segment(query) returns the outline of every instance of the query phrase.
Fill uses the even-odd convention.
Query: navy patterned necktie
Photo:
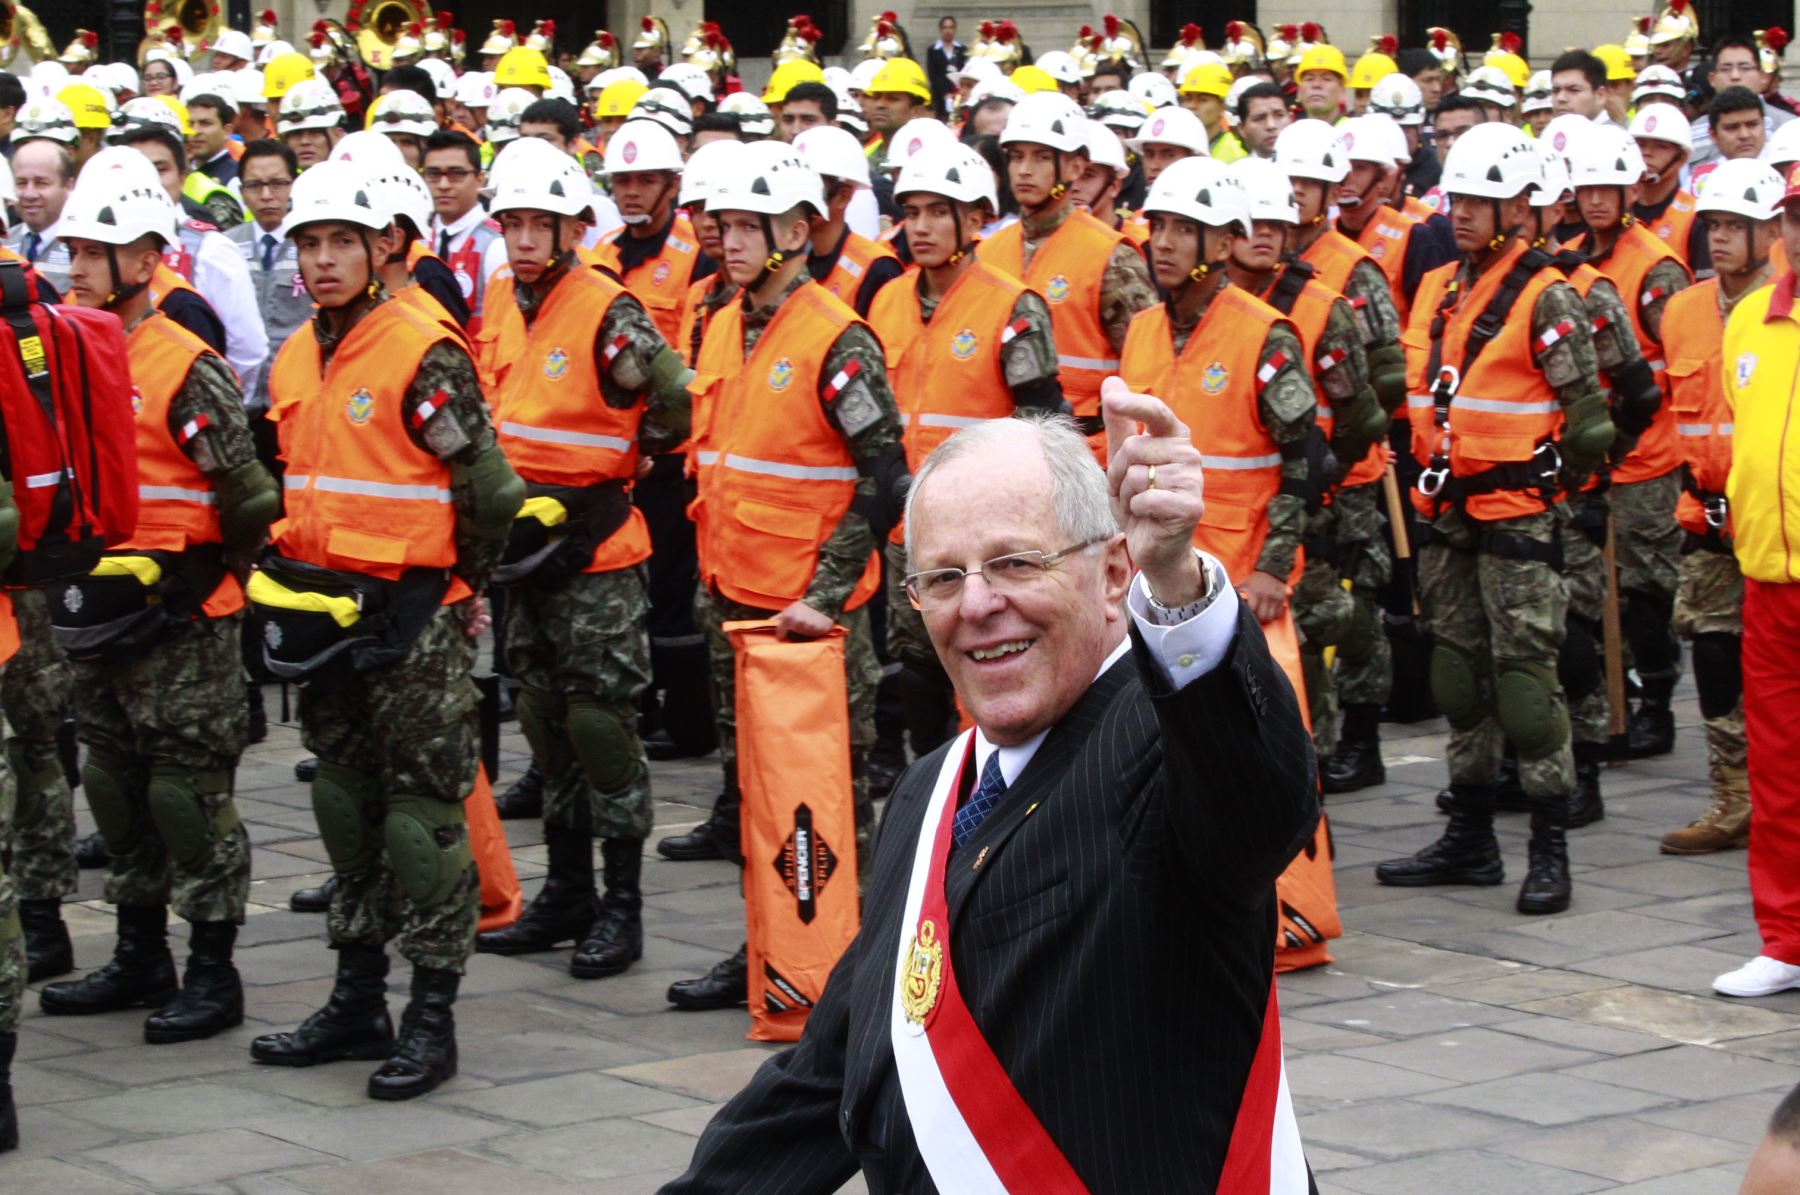
[[[1005,791],[1007,786],[1001,771],[998,750],[992,752],[981,774],[978,786],[967,802],[957,811],[953,823],[953,841],[958,848],[968,839],[991,812]]]

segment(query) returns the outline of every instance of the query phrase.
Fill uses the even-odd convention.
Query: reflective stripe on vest
[[[174,501],[194,503],[207,506],[215,505],[216,497],[212,492],[165,485],[139,485],[139,501]]]
[[[1643,322],[1643,306],[1651,297],[1647,277],[1650,270],[1666,259],[1681,262],[1681,256],[1640,222],[1622,230],[1608,256],[1594,266],[1612,282],[1625,301],[1636,338],[1662,392],[1668,394],[1667,359],[1662,345],[1650,336]],[[1610,471],[1614,485],[1662,477],[1678,467],[1681,461],[1671,404],[1666,401],[1659,406],[1649,428],[1641,435],[1628,457]],[[1591,236],[1585,243],[1591,248]]]
[[[624,453],[632,448],[632,441],[620,437],[560,430],[552,428],[538,427],[511,421],[502,421],[499,426],[502,433],[509,436],[546,443],[605,448]]]
[[[854,482],[859,475],[855,467],[819,466],[808,466],[750,458],[727,452],[722,459],[723,467],[749,473],[795,480],[812,481]]]
[[[425,501],[448,503],[453,499],[450,489],[427,486],[404,485],[324,475],[297,475],[289,472],[283,477],[286,489],[303,490],[310,488],[324,492],[355,495],[398,501]]]

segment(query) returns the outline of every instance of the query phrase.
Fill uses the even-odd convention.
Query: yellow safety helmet
[[[111,126],[113,108],[104,92],[91,84],[73,81],[57,92],[56,99],[69,109],[78,129],[105,129]]]
[[[907,58],[896,57],[888,59],[870,81],[865,90],[870,93],[907,93],[915,96],[922,102],[930,102],[931,90],[924,70],[917,62]]]
[[[594,115],[596,119],[612,117],[629,117],[638,100],[648,91],[647,86],[632,79],[621,79],[605,86],[594,103]]]
[[[792,58],[775,67],[761,97],[764,104],[776,104],[784,101],[789,91],[795,86],[804,82],[825,83],[823,72],[818,63],[802,58]]]
[[[1014,69],[1008,77],[1009,81],[1018,87],[1028,95],[1047,92],[1060,92],[1060,86],[1056,79],[1045,70],[1032,64],[1027,64]]]
[[[1399,71],[1394,59],[1387,54],[1377,50],[1371,50],[1360,57],[1355,64],[1351,74],[1350,85],[1355,90],[1370,90],[1383,79]]]
[[[526,46],[517,46],[503,54],[496,65],[493,82],[497,88],[514,87],[536,87],[547,90],[553,85],[547,60],[542,52]]]
[[[263,71],[263,97],[271,101],[279,101],[296,82],[317,77],[314,64],[309,56],[296,52],[291,52],[278,55],[271,59]]]
[[[1349,84],[1349,72],[1343,52],[1337,47],[1319,42],[1309,47],[1294,68],[1294,76],[1297,80],[1310,71],[1327,71],[1337,74],[1345,83]]]
[[[1605,64],[1608,82],[1633,82],[1637,75],[1630,60],[1630,54],[1623,45],[1609,43],[1594,47],[1591,53]]]
[[[1515,89],[1523,89],[1529,82],[1531,71],[1528,63],[1518,52],[1523,46],[1517,34],[1509,32],[1492,34],[1492,47],[1483,54],[1483,65],[1500,70]]]
[[[1182,94],[1203,94],[1216,96],[1222,99],[1228,95],[1234,80],[1231,68],[1220,62],[1201,62],[1187,69],[1182,78],[1178,91]]]

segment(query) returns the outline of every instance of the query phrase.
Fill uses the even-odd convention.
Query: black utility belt
[[[1551,438],[1538,443],[1530,460],[1503,463],[1475,474],[1460,477],[1451,475],[1447,458],[1435,456],[1430,465],[1421,472],[1416,484],[1419,493],[1435,501],[1439,507],[1459,504],[1472,497],[1503,491],[1531,493],[1543,500],[1546,506],[1553,504],[1561,489],[1562,457],[1558,443]]]
[[[251,605],[253,628],[261,639],[264,662],[272,674],[284,680],[316,680],[364,671],[400,660],[440,607],[451,580],[447,569],[409,569],[396,581],[327,568],[269,553],[261,561],[246,590]]]
[[[627,481],[617,479],[589,486],[558,486],[539,483],[527,483],[527,496],[513,523],[501,562],[492,575],[494,584],[554,586],[585,570],[597,548],[620,530],[630,517],[631,506]]]
[[[1478,524],[1472,530],[1472,542],[1466,545],[1456,543],[1430,522],[1421,520],[1414,538],[1418,546],[1439,545],[1458,551],[1470,551],[1503,558],[1543,563],[1560,572],[1564,564],[1564,554],[1560,540],[1544,542],[1510,532],[1482,527],[1477,520],[1470,520]]]
[[[127,551],[104,554],[89,574],[45,586],[51,623],[59,644],[72,658],[84,660],[112,658],[142,653],[182,633],[201,614],[204,603],[226,576],[222,545],[199,545],[183,551]]]

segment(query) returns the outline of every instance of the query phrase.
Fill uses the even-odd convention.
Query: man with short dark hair
[[[709,142],[726,140],[741,142],[743,138],[739,117],[733,113],[708,112],[695,117],[693,123],[693,133],[690,143],[690,154]]]
[[[1573,113],[1591,120],[1605,120],[1606,102],[1610,92],[1605,63],[1587,51],[1577,49],[1568,51],[1557,58],[1550,68],[1552,93],[1551,98],[1552,109],[1556,114]]]
[[[422,176],[432,195],[434,212],[428,235],[433,250],[449,267],[471,313],[471,333],[479,328],[489,271],[484,262],[492,248],[501,241],[498,225],[487,216],[479,195],[485,181],[478,144],[465,133],[443,129],[426,140]]]
[[[836,95],[826,84],[808,81],[797,84],[789,90],[781,105],[777,129],[779,139],[790,143],[806,129],[836,122],[839,110]]]
[[[224,234],[237,246],[249,270],[273,356],[292,333],[312,317],[312,304],[299,274],[297,252],[291,239],[284,236],[281,227],[287,213],[292,185],[299,172],[296,157],[286,145],[270,138],[249,142],[238,164],[240,188],[252,218]],[[251,425],[254,433],[268,404],[268,377],[265,369],[247,393],[247,405],[257,414]]]
[[[13,149],[10,140],[10,135],[15,122],[17,110],[25,103],[26,95],[22,84],[14,74],[0,70],[0,151],[10,159]]]
[[[1440,60],[1428,50],[1421,48],[1409,48],[1401,51],[1396,60],[1399,71],[1411,78],[1419,85],[1425,107],[1430,110],[1436,107],[1443,95],[1445,84],[1445,74]]]
[[[1765,108],[1760,98],[1746,87],[1731,86],[1717,94],[1708,109],[1709,132],[1721,158],[1725,160],[1760,157],[1766,143]]]
[[[392,67],[382,78],[379,94],[384,95],[397,91],[412,91],[432,103],[435,109],[438,101],[435,83],[430,74],[421,67],[411,64]]]
[[[235,119],[235,110],[230,100],[215,93],[204,93],[187,102],[189,122],[192,129],[187,147],[192,172],[205,175],[220,185],[229,184],[238,177],[239,166],[231,151],[230,132]]]
[[[1761,68],[1759,49],[1755,41],[1740,34],[1727,34],[1716,41],[1712,50],[1712,64],[1705,80],[1715,100],[1729,90],[1743,89],[1760,98],[1768,91],[1770,78]],[[1724,157],[1712,130],[1710,106],[1693,117],[1693,152],[1689,164],[1694,167],[1708,166]],[[1761,113],[1765,136],[1794,117],[1779,107],[1766,104]]]
[[[583,140],[579,110],[573,104],[559,98],[546,98],[535,101],[520,116],[520,136],[541,138],[579,161],[592,180],[602,174],[602,156]]]
[[[1121,90],[1126,87],[1129,77],[1128,67],[1121,60],[1103,59],[1095,67],[1093,74],[1088,80],[1088,95],[1090,100],[1109,91]]]
[[[1285,94],[1273,83],[1264,82],[1252,85],[1239,96],[1236,109],[1238,135],[1251,155],[1267,159],[1273,159],[1275,138],[1293,119]]]

